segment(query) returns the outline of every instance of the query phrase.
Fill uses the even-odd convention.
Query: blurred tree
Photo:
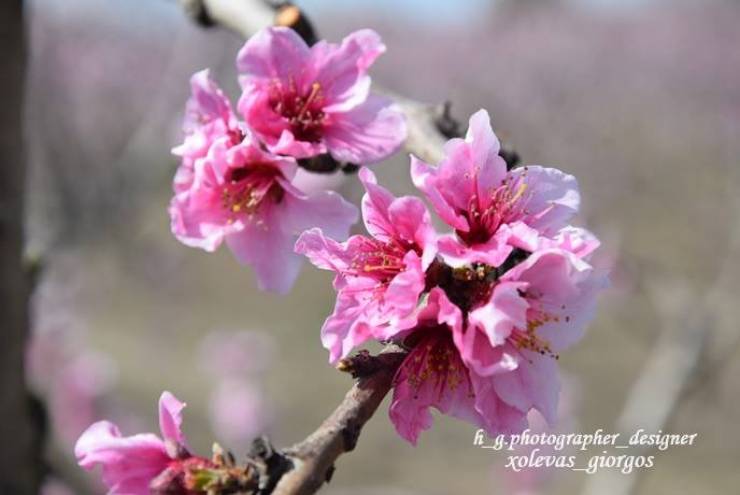
[[[28,332],[28,299],[30,286],[28,274],[22,263],[25,176],[26,164],[24,151],[22,114],[26,60],[26,48],[24,32],[23,6],[21,0],[6,0],[0,3],[0,44],[3,48],[3,55],[0,59],[0,92],[3,96],[3,110],[0,114],[0,318],[3,343],[0,347],[0,449],[0,493],[9,495],[37,493],[41,467],[38,438],[34,433],[31,411],[32,403],[25,387],[23,360]]]

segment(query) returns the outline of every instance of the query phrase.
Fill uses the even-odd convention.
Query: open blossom
[[[477,262],[500,267],[516,247],[530,253],[544,245],[554,246],[553,239],[578,210],[580,199],[576,178],[556,169],[537,166],[527,166],[508,171],[504,159],[499,156],[500,144],[491,127],[488,113],[481,109],[470,118],[469,128],[465,139],[452,139],[445,145],[445,157],[438,167],[433,167],[412,156],[412,177],[416,186],[423,191],[439,216],[455,230],[455,234],[440,238],[439,249],[448,264],[459,266]],[[572,227],[569,238],[579,237],[584,254],[596,248],[599,243],[586,231]]]
[[[370,78],[367,73],[370,66],[386,49],[376,32],[367,29],[354,32],[337,45],[321,41],[310,47],[291,29],[284,27],[270,27],[262,30],[249,39],[238,55],[237,65],[242,77],[243,94],[237,107],[249,126],[272,152],[302,158],[328,153],[336,160],[360,164],[377,162],[394,153],[405,139],[406,131],[403,115],[388,99],[370,93]]]
[[[525,413],[501,400],[492,389],[491,380],[481,376],[465,365],[455,344],[460,340],[463,333],[463,315],[459,308],[449,301],[445,293],[439,288],[433,288],[430,293],[425,306],[419,315],[419,323],[407,340],[414,341],[412,349],[400,366],[394,378],[390,417],[400,435],[413,444],[417,443],[420,432],[431,427],[433,420],[430,409],[434,408],[443,413],[472,423],[490,432],[509,433],[521,430],[526,424]]]
[[[80,436],[75,447],[75,453],[79,466],[89,470],[98,465],[102,466],[102,478],[111,495],[147,495],[153,492],[149,490],[156,479],[164,474],[172,478],[168,486],[182,489],[176,493],[186,493],[184,474],[186,468],[195,466],[208,467],[210,461],[189,454],[185,445],[185,438],[181,430],[183,403],[168,392],[164,392],[159,399],[159,419],[161,438],[151,433],[146,433],[125,437],[121,433],[116,425],[108,421],[101,421],[93,424]]]
[[[332,363],[345,356],[355,347],[371,338],[386,339],[415,325],[418,299],[425,287],[425,271],[436,256],[436,236],[427,209],[418,198],[410,197],[395,198],[391,193],[377,184],[375,177],[369,169],[363,168],[359,174],[366,190],[362,203],[363,218],[370,236],[355,235],[343,243],[336,242],[330,234],[314,228],[301,235],[296,245],[296,252],[306,255],[316,267],[336,272],[334,286],[338,293],[334,312],[323,325],[321,335],[323,344],[330,352]]]
[[[574,254],[560,249],[545,249],[535,253],[498,277],[484,270],[442,268],[447,273],[436,273],[428,283],[435,284],[419,317],[420,323],[405,339],[414,346],[395,377],[394,400],[391,407],[391,418],[400,434],[414,444],[421,430],[431,427],[430,406],[444,413],[471,421],[492,435],[520,431],[526,424],[525,417],[531,409],[537,410],[551,425],[555,422],[559,390],[557,361],[561,352],[577,341],[594,312],[596,294],[604,285],[605,277]]]
[[[205,156],[195,161],[192,181],[186,189],[176,193],[170,205],[171,227],[174,234],[184,244],[212,251],[225,242],[240,262],[251,266],[256,273],[260,288],[283,293],[288,291],[296,279],[300,266],[300,259],[292,250],[298,234],[308,228],[317,226],[340,238],[346,238],[357,216],[356,208],[333,191],[320,191],[308,196],[290,184],[298,166],[293,158],[274,155],[263,150],[250,133],[245,130],[236,144],[231,134],[219,137],[211,144]]]

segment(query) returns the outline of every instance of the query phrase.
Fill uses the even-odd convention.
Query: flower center
[[[286,88],[280,81],[274,81],[270,89],[269,104],[274,111],[288,121],[292,132],[297,141],[317,142],[321,140],[325,116],[323,109],[324,98],[321,90],[321,85],[317,82],[312,83],[307,93],[300,93],[296,87],[295,83],[292,79]]]
[[[347,271],[350,274],[358,276],[370,276],[377,279],[382,282],[387,282],[400,272],[404,270],[405,266],[403,259],[407,251],[406,249],[396,243],[386,243],[367,237],[362,237],[358,252],[354,256]]]
[[[527,193],[526,174],[527,170],[525,166],[524,173],[518,176],[507,175],[500,185],[492,190],[488,196],[484,197],[473,195],[469,202],[466,214],[470,228],[468,232],[457,231],[457,235],[465,242],[470,245],[487,242],[501,225],[524,217],[527,213],[525,209],[529,198]]]
[[[403,363],[400,371],[403,375],[396,375],[397,380],[400,376],[407,381],[416,395],[422,387],[428,384],[435,390],[449,390],[453,391],[459,386],[464,385],[470,390],[469,378],[465,366],[462,362],[459,354],[453,343],[450,331],[447,326],[438,326],[424,329],[411,335],[403,344],[414,347]],[[416,335],[424,335],[416,344],[412,341]],[[417,399],[418,395],[413,396]]]
[[[516,247],[507,258],[499,267],[495,267],[481,263],[476,263],[471,266],[453,268],[445,264],[438,259],[431,264],[426,273],[426,292],[435,287],[441,287],[450,301],[461,309],[464,314],[471,310],[475,307],[488,301],[497,280],[506,272],[526,259],[530,253]]]
[[[265,165],[252,165],[245,167],[231,169],[226,178],[226,182],[222,190],[222,207],[233,215],[242,214],[251,215],[255,213],[265,201],[270,199],[277,203],[282,199],[284,192],[279,183],[275,180],[278,172],[275,168]]]
[[[527,313],[527,329],[521,329],[515,328],[508,337],[508,341],[519,349],[524,349],[557,359],[559,359],[559,355],[553,352],[548,342],[544,339],[537,335],[537,329],[548,322],[560,322],[560,317],[549,313],[542,309],[537,298],[531,294],[521,294],[527,298],[530,307]],[[571,320],[566,315],[566,321]]]

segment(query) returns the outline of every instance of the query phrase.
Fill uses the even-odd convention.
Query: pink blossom
[[[588,322],[594,317],[597,292],[606,287],[606,276],[572,253],[557,249],[548,249],[535,252],[525,260],[502,275],[492,288],[490,299],[470,311],[467,330],[458,343],[464,361],[479,374],[493,377],[494,390],[505,402],[523,411],[537,409],[551,425],[555,424],[559,387],[557,360],[560,353],[578,341],[582,336]]]
[[[449,276],[431,271],[433,288],[419,316],[419,325],[407,334],[405,343],[413,348],[396,375],[391,417],[400,435],[415,444],[419,433],[431,426],[430,406],[444,413],[467,420],[485,429],[490,435],[515,432],[526,426],[526,414],[535,409],[551,424],[555,423],[559,389],[557,360],[559,353],[577,341],[594,312],[596,292],[605,285],[605,277],[576,255],[560,249],[549,249],[536,252],[494,280],[484,269],[464,271],[447,269]]]
[[[170,205],[171,227],[174,234],[184,244],[212,252],[225,241],[239,262],[253,267],[261,289],[284,293],[293,285],[300,267],[300,259],[292,250],[298,234],[309,227],[321,227],[335,237],[346,238],[357,216],[356,208],[334,192],[324,190],[308,196],[290,184],[297,166],[293,158],[276,156],[263,150],[251,134],[245,131],[242,142],[234,143],[230,135],[219,137],[210,146],[206,155],[195,162],[193,181],[185,191],[177,192]]]
[[[367,73],[370,66],[386,49],[376,32],[367,29],[353,32],[338,45],[321,41],[310,48],[290,27],[270,27],[262,30],[250,38],[238,54],[237,67],[244,75],[241,80],[244,91],[237,107],[250,127],[272,152],[302,158],[328,153],[337,160],[359,164],[377,162],[394,153],[405,139],[406,129],[402,113],[387,99],[370,93],[371,80]]]
[[[336,272],[334,286],[338,293],[334,312],[322,326],[322,342],[329,352],[332,363],[345,356],[355,347],[371,338],[386,339],[415,325],[418,299],[425,287],[424,273],[436,255],[436,237],[427,209],[418,198],[408,197],[395,198],[391,193],[377,184],[374,174],[364,167],[359,175],[367,192],[362,201],[362,211],[365,225],[371,236],[355,235],[343,243],[337,242],[319,229],[312,229],[301,235],[296,244],[296,252],[306,255],[316,267]]]
[[[543,240],[554,236],[578,210],[580,198],[576,179],[556,169],[537,166],[528,166],[508,171],[504,160],[499,156],[500,144],[491,127],[488,113],[481,109],[470,118],[469,128],[465,139],[452,139],[445,145],[445,157],[438,167],[433,167],[412,156],[412,177],[416,186],[423,191],[440,217],[455,229],[455,235],[444,236],[439,242],[440,253],[448,264],[456,266],[477,262],[497,267],[505,261],[515,247],[531,252],[538,248]]]
[[[183,455],[185,448],[185,438],[181,430],[183,404],[169,392],[163,392],[159,401],[159,420],[162,439],[151,433],[138,434],[128,437],[122,436],[117,426],[109,421],[100,421],[92,425],[80,436],[75,447],[75,453],[79,465],[88,471],[101,464],[103,481],[110,490],[109,494],[142,495],[149,494],[150,483],[176,460],[180,458],[189,457],[189,454]]]
[[[434,408],[445,414],[473,423],[491,433],[510,433],[519,431],[526,426],[526,412],[510,405],[498,396],[489,378],[480,376],[463,362],[456,344],[463,332],[463,315],[460,309],[450,301],[440,288],[433,288],[430,293],[425,307],[419,315],[419,324],[408,339],[416,341],[413,348],[399,368],[394,379],[394,391],[389,416],[400,436],[415,445],[421,431],[429,429],[434,421],[429,408]]]
[[[176,173],[174,180],[174,188],[176,193],[187,191],[192,183],[194,176],[194,169],[195,161],[206,156],[211,146],[217,139],[228,136],[231,144],[238,144],[244,138],[244,125],[238,122],[228,99],[223,92],[211,78],[208,70],[203,70],[191,76],[191,96],[186,105],[186,113],[183,125],[183,130],[185,134],[184,142],[171,150],[174,154],[181,157],[182,161]]]

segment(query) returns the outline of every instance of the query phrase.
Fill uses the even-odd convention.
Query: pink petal
[[[293,251],[295,240],[295,234],[283,230],[282,221],[283,212],[279,205],[266,205],[261,209],[259,218],[246,223],[243,230],[226,236],[226,243],[238,261],[251,267],[257,276],[258,287],[262,290],[283,294],[288,292],[293,285],[298,275],[302,261]]]
[[[298,197],[286,194],[283,199],[283,211],[281,216],[282,228],[285,232],[298,236],[305,230],[318,227],[323,232],[330,237],[343,240],[348,237],[351,226],[358,221],[358,212],[356,207],[342,198],[338,193],[331,191],[319,191],[307,197]]]
[[[498,283],[488,302],[470,312],[468,316],[468,326],[464,335],[455,339],[456,343],[467,365],[481,376],[487,376],[516,368],[518,361],[516,351],[507,347],[503,347],[514,328],[527,328],[526,316],[528,307],[527,301],[520,295],[519,291],[526,288],[526,283],[508,282]]]
[[[526,222],[532,227],[539,230],[546,235],[554,234],[561,228],[577,213],[580,203],[580,197],[577,180],[574,176],[566,174],[557,169],[537,166],[529,166],[515,169],[509,173],[514,177],[524,176],[524,181],[527,185],[528,197],[526,208],[530,219]]]
[[[574,254],[580,258],[586,259],[600,246],[600,242],[596,236],[586,229],[572,226],[567,226],[558,231],[554,238],[550,239],[544,238],[540,238],[540,249],[545,249],[553,247],[565,250]]]
[[[332,122],[325,128],[325,142],[330,153],[336,160],[359,164],[371,164],[382,160],[395,153],[406,139],[407,132],[405,118],[400,109],[387,98],[370,94],[366,100],[349,111],[329,113],[327,118]]]
[[[495,183],[499,183],[506,171],[505,168],[501,170],[497,159],[500,148],[500,144],[498,139],[491,127],[489,114],[486,110],[482,109],[472,115],[469,120],[469,125],[465,140],[471,145],[473,160],[480,166],[481,177],[488,178],[481,185],[480,191],[485,191],[487,187]],[[493,170],[497,173],[492,174]]]
[[[526,412],[533,408],[537,409],[552,427],[557,421],[557,407],[560,388],[559,374],[556,360],[550,356],[543,356],[532,351],[521,350],[523,357],[520,361],[517,369],[508,373],[499,374],[492,377],[495,391],[503,401],[520,411]]]
[[[443,220],[457,230],[467,232],[470,228],[465,214],[470,208],[472,202],[476,202],[480,209],[485,209],[487,198],[491,197],[494,190],[499,187],[506,176],[506,165],[502,158],[498,156],[499,142],[491,128],[487,112],[481,110],[471,117],[466,139],[451,139],[445,146],[445,157],[435,169],[412,157],[412,177],[416,186],[425,193],[434,208]]]
[[[414,185],[423,192],[436,212],[447,224],[456,229],[466,231],[470,228],[464,215],[458,213],[457,209],[443,195],[441,191],[437,186],[437,171],[435,167],[424,162],[412,155],[411,158],[411,174]]]
[[[595,311],[596,295],[609,284],[606,274],[593,268],[574,254],[561,250],[551,249],[535,252],[526,260],[501,277],[508,280],[517,280],[528,284],[527,293],[532,309],[538,312],[532,318],[542,321],[542,314],[547,315],[548,319],[536,327],[537,337],[547,343],[553,352],[560,352],[580,340]]]
[[[374,173],[366,167],[362,167],[358,174],[360,180],[366,191],[361,203],[362,213],[366,229],[372,236],[385,242],[389,241],[395,237],[395,229],[388,217],[388,210],[393,201],[396,199],[387,189],[377,184],[377,180]]]
[[[102,466],[103,481],[110,489],[110,494],[131,495],[149,495],[149,482],[165,469],[171,460],[166,452],[164,442],[152,434],[141,434],[128,437],[122,437],[117,427],[108,421],[100,421],[90,426],[80,437],[75,446],[75,454],[78,464],[85,469],[91,470],[98,464]]]
[[[347,289],[338,293],[333,313],[326,320],[321,330],[321,338],[323,346],[329,351],[330,355],[329,361],[333,364],[345,357],[354,349],[358,347],[373,337],[373,329],[362,317],[368,303],[366,295],[372,291],[377,284],[375,280],[360,277],[356,277],[347,281]]]
[[[367,75],[368,67],[386,50],[379,35],[370,29],[363,29],[350,34],[339,45],[331,44],[322,40],[311,48],[312,64],[316,71],[316,80],[321,86],[322,94],[326,100],[325,111],[329,113],[338,112],[345,112],[364,102],[368,96],[370,85],[370,79]]]
[[[159,421],[161,434],[164,439],[173,441],[181,445],[186,445],[185,437],[181,429],[182,421],[182,411],[186,406],[186,404],[178,400],[174,395],[167,391],[164,391],[159,400]]]
[[[464,420],[480,426],[485,423],[475,408],[475,398],[467,370],[455,350],[448,333],[440,336],[431,335],[421,340],[408,355],[398,370],[394,379],[394,392],[390,409],[390,418],[399,434],[413,445],[417,444],[419,434],[432,426],[432,417],[429,409],[433,407],[444,414]],[[416,332],[425,332],[423,328]]]
[[[215,81],[211,79],[209,70],[205,69],[192,75],[190,82],[192,95],[187,105],[186,121],[184,126],[186,131],[201,128],[205,124],[219,121],[224,125],[223,130],[236,127],[237,122],[229,101]]]
[[[295,31],[286,27],[269,27],[259,31],[246,42],[237,55],[237,67],[240,72],[256,77],[285,79],[302,76],[308,63],[310,55],[310,49]]]
[[[424,249],[424,268],[428,267],[436,254],[436,233],[432,225],[429,213],[422,201],[417,198],[408,196],[396,198],[386,189],[378,185],[375,176],[370,169],[364,167],[359,171],[359,176],[367,192],[363,197],[362,204],[363,219],[367,230],[374,237],[385,242],[396,240]]]
[[[459,267],[476,263],[484,263],[496,267],[504,263],[514,248],[508,242],[510,230],[505,229],[501,229],[485,243],[469,246],[462,242],[456,235],[452,234],[438,237],[438,242],[439,254],[444,259],[445,263],[453,267]]]
[[[506,403],[498,394],[494,386],[494,377],[481,377],[471,370],[470,377],[475,396],[475,408],[484,420],[483,427],[490,436],[501,434],[514,434],[522,432],[527,426],[527,413]]]
[[[361,236],[353,236],[345,243],[340,243],[332,239],[325,236],[320,228],[312,228],[300,235],[295,245],[295,249],[296,253],[301,254],[309,258],[312,264],[322,269],[338,272],[345,271],[351,264],[356,251],[355,245],[361,241]]]

